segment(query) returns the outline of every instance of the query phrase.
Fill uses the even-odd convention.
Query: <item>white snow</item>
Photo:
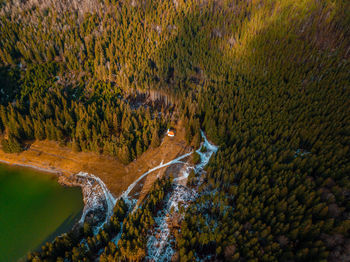
[[[198,196],[195,190],[186,187],[179,184],[179,181],[187,178],[192,169],[197,173],[203,172],[203,168],[207,165],[213,153],[216,153],[218,147],[210,143],[207,139],[203,131],[200,131],[204,141],[196,152],[200,155],[200,163],[193,167],[186,162],[180,173],[182,175],[174,180],[173,189],[168,195],[165,201],[165,208],[159,211],[155,218],[156,226],[156,230],[150,234],[147,243],[147,260],[160,261],[169,261],[174,253],[172,246],[175,240],[171,234],[168,226],[167,219],[172,211],[179,212],[179,203],[182,203],[184,208],[187,208],[190,202],[194,201]],[[84,179],[83,193],[86,200],[82,216],[80,222],[84,222],[86,215],[92,210],[103,208],[103,202],[105,201],[107,208],[105,220],[94,230],[95,234],[106,223],[113,213],[113,209],[116,203],[117,199],[115,199],[101,179],[91,174],[81,172],[75,175],[79,178]],[[118,199],[123,198],[131,211],[136,204],[137,199],[129,199],[129,194],[142,179],[150,173],[167,166],[174,164],[184,164],[181,160],[186,158],[194,152],[192,151],[166,163],[161,162],[158,166],[148,170],[129,186]],[[117,236],[114,237],[112,241],[117,245],[120,238],[123,232],[119,232]],[[208,150],[204,152],[199,151],[204,147]],[[123,226],[121,222],[121,228]]]
[[[113,209],[116,203],[116,200],[110,192],[104,183],[101,179],[91,174],[81,172],[75,175],[78,179],[79,178],[85,179],[82,187],[84,196],[85,204],[82,216],[79,222],[83,223],[87,214],[91,211],[99,208],[103,207],[103,201],[105,201],[107,207],[105,220],[103,224],[110,218],[113,213]]]
[[[114,237],[111,241],[117,246],[118,242],[120,239],[122,235],[123,231],[123,222],[120,222],[120,231],[117,235],[117,236]]]
[[[162,160],[161,164],[149,170],[143,174],[135,181],[130,185],[126,191],[125,190],[121,197],[124,198],[125,201],[128,202],[130,201],[128,197],[128,196],[130,193],[140,180],[141,180],[146,176],[152,172],[159,169],[173,164],[178,164],[183,162],[178,161],[191,155],[194,152],[190,152],[188,153],[183,155],[175,159],[164,164]]]
[[[147,254],[146,261],[170,261],[175,252],[172,246],[175,242],[174,238],[170,233],[167,220],[171,216],[171,212],[179,212],[179,204],[181,203],[185,209],[188,207],[189,203],[195,200],[198,196],[195,190],[186,187],[179,184],[178,181],[185,179],[189,176],[190,170],[194,169],[196,173],[202,173],[204,168],[208,163],[213,153],[216,153],[219,148],[209,142],[202,130],[201,134],[204,139],[204,141],[196,152],[200,155],[200,163],[195,166],[190,166],[187,162],[181,171],[182,175],[174,180],[173,190],[169,194],[165,201],[166,203],[164,209],[159,211],[156,217],[154,218],[156,223],[155,228],[149,235],[147,243]],[[207,152],[200,152],[203,146],[207,148]]]
[[[149,261],[170,261],[170,260],[174,253],[174,251],[172,247],[175,242],[174,238],[170,237],[170,232],[167,221],[168,217],[170,217],[171,211],[179,212],[179,204],[182,203],[184,208],[188,207],[189,203],[195,200],[198,194],[193,190],[176,183],[174,184],[172,192],[170,193],[165,201],[166,205],[164,209],[159,211],[157,215],[154,219],[156,225],[153,233],[151,233],[148,239],[147,244],[147,248],[148,254],[146,260]]]
[[[191,168],[192,169],[194,169],[196,173],[200,173],[203,169],[208,163],[213,153],[217,153],[218,147],[210,143],[207,139],[203,131],[201,129],[201,134],[204,140],[200,147],[196,152],[200,155],[200,163],[198,164],[194,167],[187,164],[185,166],[183,170],[181,172],[182,174],[183,175],[173,180],[177,181],[185,179],[189,176]],[[207,149],[206,152],[200,152],[203,147]]]
[[[308,151],[303,149],[297,149],[295,152],[295,153],[294,157],[303,156],[309,154],[310,154],[312,153]]]
[[[216,153],[218,149],[218,147],[210,143],[207,139],[203,131],[201,129],[201,134],[204,140],[204,142],[201,146],[196,152],[200,155],[201,159],[201,162],[195,167],[196,171],[197,172],[201,171],[208,163],[213,153]],[[204,146],[207,150],[207,151],[202,153],[201,150],[203,147]]]

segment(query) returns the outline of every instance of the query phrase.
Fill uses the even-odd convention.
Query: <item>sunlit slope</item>
[[[349,38],[349,4],[345,1],[316,0],[278,1],[168,1],[123,1],[113,4],[106,1],[100,9],[81,8],[76,15],[73,8],[63,5],[63,9],[54,7],[55,3],[49,8],[40,7],[23,16],[22,12],[31,5],[24,5],[19,8],[8,2],[9,8],[2,8],[1,46],[0,56],[3,64],[10,64],[57,61],[67,69],[76,73],[63,74],[68,81],[76,82],[85,75],[77,73],[82,71],[101,80],[111,81],[119,87],[156,88],[164,88],[176,90],[195,86],[206,81],[233,81],[233,73],[238,72],[268,78],[273,77],[277,80],[296,78],[300,74],[308,74],[312,77],[312,71],[317,72],[331,68],[341,71],[348,56]]]
[[[2,64],[11,71],[3,70],[7,82],[6,86],[9,96],[3,104],[13,101],[13,97],[24,97],[31,92],[37,94],[47,90],[68,89],[67,99],[75,101],[104,101],[123,94],[122,90],[132,93],[137,89],[159,89],[176,97],[178,114],[186,130],[185,140],[193,145],[201,128],[220,149],[209,164],[201,191],[203,195],[189,208],[176,238],[177,257],[184,261],[192,261],[194,257],[232,261],[237,260],[294,261],[344,261],[349,256],[346,244],[349,238],[349,171],[350,121],[349,46],[350,11],[348,1],[313,0],[255,1],[105,1],[96,8],[90,8],[87,1],[82,1],[80,10],[67,5],[56,9],[56,2],[47,8],[33,8],[24,16],[24,8],[13,7],[3,8],[0,35]],[[58,70],[49,73],[49,81],[20,77],[24,82],[18,90],[14,89],[19,63],[33,70],[33,75],[40,72],[35,66],[39,64],[50,72],[50,63]],[[2,116],[3,125],[9,130],[13,124]],[[132,132],[133,128],[126,128],[123,136]],[[12,112],[12,106],[6,106],[6,112]],[[146,254],[143,246],[140,254]],[[55,81],[57,75],[62,81]]]

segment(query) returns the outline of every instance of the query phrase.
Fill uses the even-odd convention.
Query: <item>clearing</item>
[[[69,147],[60,147],[57,142],[49,141],[35,141],[28,150],[17,154],[10,154],[4,153],[0,148],[0,162],[4,162],[9,164],[25,166],[40,169],[44,171],[57,173],[67,176],[81,172],[86,172],[97,176],[102,179],[114,196],[117,197],[123,192],[136,180],[143,174],[149,170],[162,163],[166,163],[178,157],[191,151],[191,148],[187,146],[184,139],[185,131],[180,121],[176,126],[176,135],[172,137],[165,136],[160,146],[154,149],[150,148],[139,158],[127,165],[123,165],[117,158],[90,152],[73,152]],[[151,185],[158,176],[162,176],[169,167],[165,167],[153,172],[147,176],[138,184],[136,192],[132,192],[132,194],[144,196],[148,191]]]

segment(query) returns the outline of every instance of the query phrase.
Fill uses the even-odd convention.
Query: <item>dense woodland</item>
[[[91,87],[94,91],[92,96],[86,98],[82,87],[77,86],[73,87],[58,85],[55,75],[58,69],[58,63],[52,62],[28,67],[18,84],[21,89],[20,97],[6,106],[0,104],[0,129],[5,132],[6,137],[1,141],[4,152],[20,152],[26,149],[26,142],[36,139],[41,140],[47,139],[57,141],[63,146],[68,144],[75,151],[94,151],[116,156],[125,164],[139,156],[151,145],[155,147],[159,145],[161,131],[165,130],[173,107],[151,102],[145,104],[136,108],[121,98],[120,91],[116,90],[116,94],[105,95],[105,90],[111,88],[111,84],[99,81],[95,82]],[[16,75],[11,70],[9,74]]]
[[[220,149],[208,165],[204,182],[200,187],[200,196],[184,213],[184,219],[176,236],[176,259],[183,261],[205,260],[234,261],[350,261],[350,33],[350,6],[347,0],[280,0],[262,1],[224,0],[108,1],[73,1],[69,3],[45,0],[41,6],[30,0],[16,5],[16,1],[1,2],[0,21],[0,130],[2,134],[2,148],[9,152],[20,152],[35,139],[55,140],[76,150],[93,151],[110,154],[127,163],[141,154],[151,145],[155,147],[159,144],[161,131],[165,129],[175,111],[185,125],[187,142],[195,146],[200,143],[200,127]],[[81,245],[74,237],[61,247],[62,238],[43,248],[42,252],[29,255],[29,261],[48,261],[65,258],[74,261],[95,259],[93,252],[104,247],[100,261],[141,261],[147,252],[144,227],[151,225],[156,207],[160,207],[169,185],[165,181],[157,183],[141,208],[129,216],[122,201],[116,207],[123,214],[112,216],[112,225],[93,237],[87,224],[78,237],[87,236],[87,244]],[[137,106],[128,99],[133,94],[150,91],[166,93],[175,104],[153,101]],[[116,246],[110,236],[120,231],[117,224],[125,218],[121,238]]]
[[[130,212],[127,205],[123,199],[118,200],[114,208],[114,213],[108,222],[99,231],[95,236],[91,227],[86,221],[83,226],[76,226],[73,230],[68,233],[58,237],[51,243],[46,243],[40,252],[35,252],[28,254],[27,259],[29,261],[87,261],[93,261],[97,258],[101,261],[141,261],[146,255],[146,236],[155,224],[153,217],[162,206],[164,198],[171,188],[172,178],[164,178],[155,182],[141,207],[134,212]],[[115,239],[119,237],[120,239],[116,246]],[[102,249],[102,254],[97,254]]]
[[[105,247],[112,240],[112,236],[120,232],[121,228],[119,227],[128,214],[129,211],[127,206],[123,199],[119,199],[114,208],[114,213],[108,222],[100,229],[96,235],[94,235],[91,226],[85,222],[82,226],[78,225],[69,232],[58,237],[51,243],[47,243],[42,247],[40,252],[35,252],[28,254],[27,259],[29,261],[63,261],[67,260],[72,261],[91,261],[97,257],[97,253],[100,249]]]

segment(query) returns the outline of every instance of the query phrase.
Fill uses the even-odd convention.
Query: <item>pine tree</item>
[[[192,144],[196,150],[197,149],[200,147],[201,140],[201,137],[200,132],[196,132],[194,136],[192,142]]]
[[[140,157],[142,155],[143,151],[142,145],[140,141],[141,140],[137,140],[136,147],[136,153],[137,157]]]
[[[73,152],[81,152],[81,148],[80,146],[79,139],[74,139],[72,143],[72,148]]]
[[[155,148],[159,146],[161,141],[160,140],[159,136],[159,132],[157,128],[155,128],[152,135],[151,145],[154,149]]]
[[[126,165],[126,164],[130,163],[131,159],[129,148],[125,145],[123,146],[121,146],[123,147],[119,149],[118,153],[118,157],[121,162]]]
[[[23,151],[23,148],[21,144],[17,138],[13,136],[10,136],[9,139],[2,139],[1,142],[2,148],[5,153],[18,153]]]
[[[85,222],[83,226],[83,230],[85,237],[91,236],[92,234],[92,229],[90,224],[86,222]]]

